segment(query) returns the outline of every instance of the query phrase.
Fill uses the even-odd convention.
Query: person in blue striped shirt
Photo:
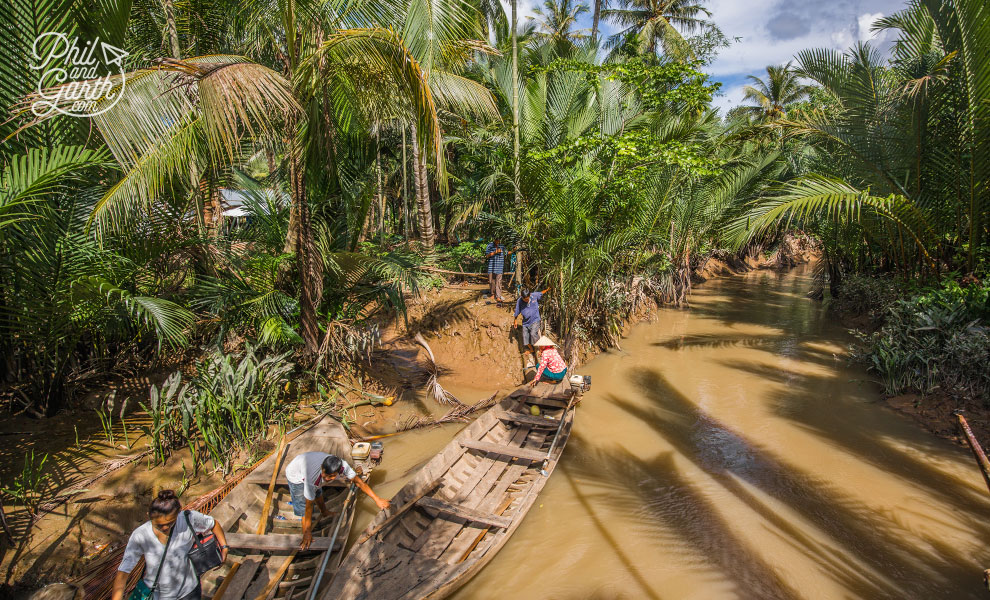
[[[487,268],[491,297],[495,299],[499,308],[504,300],[501,288],[502,276],[504,268],[506,250],[497,236],[493,241],[488,244],[485,251],[485,255],[487,262]]]

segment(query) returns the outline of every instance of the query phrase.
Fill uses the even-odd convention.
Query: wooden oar
[[[416,504],[416,502],[434,490],[440,483],[440,478],[434,480],[405,504],[386,519],[371,531],[363,535],[357,542],[359,544],[363,543],[380,532],[389,525],[410,508]]]
[[[274,588],[278,585],[296,556],[298,550],[294,550],[286,559],[276,573],[270,580],[262,591],[256,596],[254,600],[266,600]]]
[[[460,563],[467,559],[491,528],[490,526],[485,526],[480,531],[470,546],[462,555],[457,562]],[[500,516],[513,502],[513,497],[509,493],[493,514]]]
[[[544,460],[541,469],[541,475],[545,477],[548,476],[547,468],[553,452],[556,446],[567,416],[573,405],[577,394],[572,394],[567,406],[561,415],[560,421],[550,447]]]
[[[283,435],[280,441],[275,457],[275,463],[270,483],[267,492],[266,498],[261,515],[260,521],[258,525],[256,533],[263,536],[266,533],[267,523],[272,502],[274,489],[284,455],[285,443],[285,436]]]

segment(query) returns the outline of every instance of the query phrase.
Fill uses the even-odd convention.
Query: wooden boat
[[[327,567],[319,586],[326,587],[342,558],[342,551],[354,518],[354,493],[349,501],[346,481],[324,487],[324,498],[331,517],[314,524],[314,538],[310,550],[302,552],[297,551],[301,541],[301,521],[294,516],[284,471],[285,467],[292,458],[303,452],[320,451],[335,454],[356,467],[360,466],[366,478],[372,465],[353,462],[351,455],[351,445],[343,428],[336,421],[316,425],[287,444],[279,461],[275,453],[259,465],[219,502],[210,513],[224,528],[230,549],[227,564],[203,577],[203,597],[227,600],[306,600],[325,561]],[[273,471],[281,462],[268,515],[263,513]],[[333,548],[329,547],[330,536],[343,509],[343,515]],[[257,535],[260,520],[265,520],[264,535]]]
[[[330,586],[322,592],[321,600],[404,600],[444,598],[469,580],[493,558],[521,523],[554,469],[564,449],[573,424],[574,410],[567,385],[547,386],[540,384],[540,394],[528,386],[509,395],[460,432],[439,454],[429,461],[392,499],[392,507],[375,518],[348,554]],[[543,414],[535,416],[529,412],[532,405],[540,406]]]

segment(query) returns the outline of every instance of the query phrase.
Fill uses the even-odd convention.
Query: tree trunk
[[[173,1],[171,0],[163,0],[163,7],[165,15],[167,33],[172,53],[172,57],[176,59],[181,59],[179,41],[175,19]]]
[[[599,30],[600,14],[601,10],[602,0],[594,0],[593,20],[593,24],[591,36],[592,40],[597,41],[597,38]]]
[[[419,145],[416,126],[412,125],[412,146],[414,179],[417,205],[420,238],[426,247],[432,249],[435,243],[435,238],[429,188],[427,178],[425,159]]]
[[[520,125],[519,92],[518,49],[518,15],[517,6],[518,0],[511,0],[511,33],[512,55],[512,117],[513,139],[513,176],[515,205],[517,210],[522,208],[522,199],[520,187],[521,180],[520,171]],[[516,262],[515,277],[517,285],[522,285],[522,253],[519,253]],[[516,243],[520,245],[524,242],[520,239]]]
[[[381,163],[380,144],[380,131],[376,133],[376,159],[375,163],[377,190],[378,208],[378,230],[379,240],[383,242],[385,238],[385,196],[383,184],[383,175]]]
[[[317,353],[319,346],[319,330],[317,320],[317,306],[321,297],[322,271],[316,258],[304,178],[304,170],[298,157],[294,156],[290,160],[290,178],[292,189],[294,228],[291,217],[288,239],[293,239],[300,280],[300,334],[303,339],[305,354],[311,357]]]
[[[408,193],[407,168],[406,143],[406,131],[403,125],[402,134],[402,191],[403,213],[405,239],[408,245],[411,233],[410,228]]]

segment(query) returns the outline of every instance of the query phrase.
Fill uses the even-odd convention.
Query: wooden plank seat
[[[290,551],[297,549],[301,543],[302,535],[282,534],[270,534],[264,535],[233,533],[226,533],[227,544],[232,548],[269,552]],[[325,550],[329,548],[330,537],[314,537],[309,550]],[[339,539],[334,543],[334,550],[338,550],[343,547],[343,541]]]
[[[559,421],[550,418],[539,416],[535,416],[522,413],[499,410],[496,414],[500,420],[529,425],[540,428],[556,429],[559,425]]]
[[[461,446],[470,449],[478,450],[490,453],[533,461],[541,461],[545,459],[547,454],[538,450],[516,446],[471,440],[460,440]]]
[[[442,515],[448,515],[485,525],[493,527],[506,528],[512,523],[511,519],[480,511],[461,505],[449,503],[434,497],[423,497],[415,503],[420,507],[434,511]]]

